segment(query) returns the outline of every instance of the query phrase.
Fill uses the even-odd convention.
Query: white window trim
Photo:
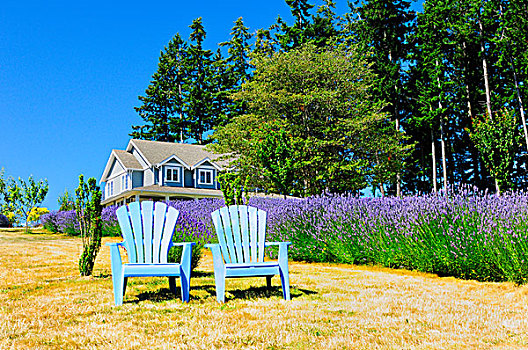
[[[164,182],[176,183],[180,183],[181,181],[181,167],[177,166],[165,166],[164,177]],[[177,180],[171,179],[173,180],[168,180],[168,174],[169,170],[177,170]]]
[[[212,169],[198,169],[198,176],[197,181],[199,185],[214,185],[214,170]],[[209,182],[206,181],[204,182],[201,181],[201,172],[208,173],[212,174],[211,175],[211,181]],[[207,176],[205,175],[204,174],[204,178],[207,179]]]

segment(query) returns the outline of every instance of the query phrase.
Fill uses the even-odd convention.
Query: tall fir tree
[[[408,37],[414,23],[414,14],[410,8],[410,2],[405,0],[370,0],[361,2],[361,6],[355,8],[356,21],[354,26],[354,33],[359,44],[365,49],[372,53],[371,58],[372,66],[379,79],[374,89],[374,96],[380,100],[389,102],[384,111],[389,112],[393,123],[392,127],[398,133],[401,128],[401,121],[405,114],[404,104],[406,99],[404,90],[405,76],[404,71],[409,50]],[[398,197],[401,193],[401,174],[397,174],[395,192]]]
[[[154,74],[144,96],[137,97],[143,105],[134,108],[140,117],[145,121],[145,125],[132,126],[132,131],[129,135],[135,138],[171,142],[178,140],[182,141],[186,136],[186,121],[183,114],[184,96],[182,89],[185,81],[186,73],[186,68],[184,65],[187,48],[186,44],[182,39],[179,34],[176,34],[160,54],[158,68]]]
[[[247,109],[246,102],[238,100],[233,100],[231,96],[240,90],[242,85],[248,81],[250,77],[249,68],[250,70],[250,43],[249,41],[252,37],[248,29],[244,24],[242,18],[238,18],[235,22],[235,24],[231,30],[231,37],[229,41],[220,44],[221,47],[226,47],[228,56],[222,63],[219,75],[224,77],[219,86],[224,94],[222,97],[225,101],[224,108],[220,111],[221,115],[218,125],[224,125],[235,117],[246,113]]]
[[[193,30],[190,35],[190,43],[186,63],[188,78],[186,82],[185,88],[187,92],[187,99],[184,111],[188,119],[188,134],[199,144],[207,143],[206,132],[210,131],[214,125],[214,113],[215,109],[214,102],[214,70],[213,65],[212,52],[203,47],[203,42],[206,37],[206,32],[201,17],[194,20],[189,27]]]

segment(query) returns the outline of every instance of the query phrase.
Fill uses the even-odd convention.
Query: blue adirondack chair
[[[165,276],[169,278],[170,289],[176,294],[176,277],[180,277],[181,283],[181,296],[183,302],[188,302],[191,272],[191,265],[192,243],[173,243],[172,239],[179,213],[176,209],[159,202],[146,201],[141,203],[134,202],[119,208],[116,213],[123,237],[123,242],[115,243],[107,243],[111,251],[111,264],[115,306],[122,305],[128,277]],[[167,263],[169,249],[174,245],[184,246],[180,263]],[[122,263],[119,247],[125,247],[128,257],[128,263]]]
[[[288,246],[291,242],[265,242],[267,212],[253,207],[241,205],[241,206],[232,205],[215,211],[211,214],[218,238],[219,243],[205,245],[212,250],[217,298],[218,302],[223,303],[225,299],[225,278],[232,277],[246,277],[259,276],[266,277],[268,289],[271,286],[271,279],[276,273],[280,275],[284,299],[290,300],[288,261]],[[264,252],[265,246],[279,245],[278,261],[264,261]]]

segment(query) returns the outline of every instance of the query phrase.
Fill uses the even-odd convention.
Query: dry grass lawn
[[[519,287],[509,283],[481,283],[406,271],[342,265],[290,263],[292,302],[282,301],[279,278],[274,276],[272,290],[265,289],[265,278],[231,279],[227,282],[227,304],[216,304],[211,256],[207,254],[191,282],[191,303],[183,304],[169,292],[167,279],[163,278],[130,278],[124,306],[114,308],[108,246],[104,246],[96,262],[94,277],[82,278],[78,275],[77,260],[81,250],[80,239],[60,235],[25,234],[15,230],[1,230],[0,235],[0,349],[106,349],[332,349],[511,349],[528,348],[528,286]]]

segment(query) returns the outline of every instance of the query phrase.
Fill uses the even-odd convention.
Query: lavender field
[[[510,281],[520,284],[526,283],[528,275],[528,233],[527,229],[528,209],[528,195],[522,192],[497,195],[477,192],[467,189],[461,189],[435,195],[408,196],[401,198],[363,198],[352,196],[327,195],[302,199],[282,199],[250,198],[248,204],[268,211],[268,241],[291,241],[290,256],[293,260],[313,262],[334,262],[356,264],[375,264],[393,268],[403,268],[480,281]],[[215,239],[210,213],[224,205],[222,200],[204,199],[195,201],[178,201],[169,203],[181,211],[175,241],[196,241],[199,247]],[[55,231],[70,233],[75,232],[74,214],[67,212],[53,212],[42,218],[47,228],[55,226]],[[115,207],[104,209],[105,232],[109,235],[120,234],[115,217]]]

